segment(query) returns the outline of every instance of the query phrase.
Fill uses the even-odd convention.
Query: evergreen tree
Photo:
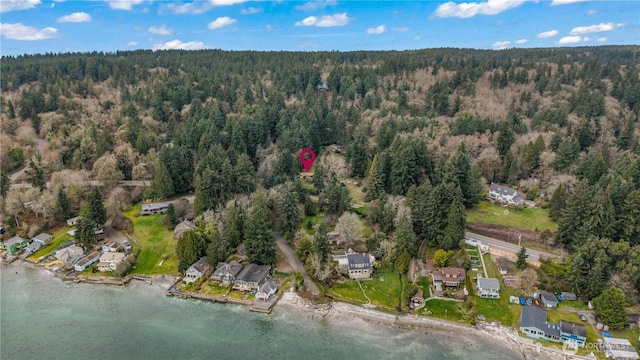
[[[411,254],[407,251],[405,251],[399,255],[394,263],[394,268],[398,273],[403,274],[407,272],[410,266],[411,258],[412,258]]]
[[[411,256],[415,256],[417,254],[416,247],[416,242],[415,235],[411,226],[409,218],[405,215],[403,215],[397,225],[394,235],[395,240],[396,244],[395,251],[396,249],[396,256],[399,256],[406,252]]]
[[[234,188],[236,193],[252,193],[255,187],[254,180],[254,168],[248,155],[243,153],[238,156],[233,172],[234,172]]]
[[[327,232],[328,234],[328,229],[324,223],[321,223],[318,228],[314,236],[314,241],[315,253],[318,254],[322,264],[326,264],[330,259],[331,251],[331,246],[330,248]]]
[[[627,321],[627,317],[625,309],[628,304],[627,303],[624,292],[615,286],[604,291],[597,297],[593,301],[593,305],[596,313],[603,322],[606,325],[615,330],[622,329],[624,325]]]
[[[174,229],[179,222],[179,220],[177,217],[174,204],[170,203],[167,209],[167,211],[165,215],[166,222],[169,229]]]
[[[526,249],[523,245],[517,255],[517,258],[516,267],[521,270],[525,268],[526,266],[526,260],[528,257]]]
[[[254,209],[247,220],[245,228],[245,239],[246,253],[249,261],[255,262],[259,264],[271,264],[275,263],[276,254],[275,243],[270,220],[267,213],[267,209],[263,206],[257,205]]]
[[[319,164],[315,166],[315,171],[312,182],[315,189],[319,192],[324,192],[325,188],[325,185],[326,175],[324,167],[320,164]]]
[[[228,244],[215,227],[211,233],[209,244],[208,244],[206,249],[207,261],[210,265],[215,267],[218,263],[226,260],[229,254],[229,248]]]
[[[611,201],[611,199],[605,189],[599,189],[590,204],[589,217],[585,219],[586,223],[585,224],[589,226],[589,233],[596,237],[603,238],[607,238],[611,239],[614,235],[613,231],[615,225],[614,220],[615,210]]]
[[[295,188],[294,184],[290,181],[284,184],[283,184],[278,203],[278,213],[282,234],[288,239],[292,238],[301,220],[301,213],[298,200],[299,195]]]
[[[60,187],[57,194],[57,207],[59,211],[60,216],[64,219],[67,219],[71,217],[70,214],[70,202],[68,197],[66,193],[62,187]]]
[[[243,208],[236,204],[233,204],[227,213],[223,229],[223,237],[227,242],[229,246],[234,248],[238,246],[243,240],[245,213]]]
[[[335,215],[341,214],[345,211],[350,208],[351,204],[351,197],[347,188],[343,185],[336,182],[333,182],[328,189],[327,196],[328,204],[327,209],[327,213]]]
[[[1,173],[0,174],[0,195],[4,198],[10,188],[11,182],[4,172],[3,172]]]
[[[446,227],[444,233],[444,237],[441,247],[447,250],[454,249],[458,247],[460,241],[464,239],[466,228],[466,219],[463,205],[457,197],[455,197],[451,203],[447,214]]]
[[[358,128],[356,131],[355,137],[349,149],[348,154],[351,161],[351,176],[355,178],[360,178],[364,177],[367,168],[368,162],[368,139],[366,131],[364,128]]]
[[[462,192],[463,204],[468,208],[472,207],[479,202],[482,195],[482,187],[480,170],[475,166],[472,167],[464,143],[461,143],[455,153],[451,155],[445,163],[443,173],[443,182],[459,186]]]
[[[178,241],[176,249],[176,254],[178,259],[187,261],[185,262],[190,265],[198,261],[200,257],[204,255],[206,247],[206,242],[203,236],[195,230],[185,232]]]
[[[510,124],[506,121],[503,121],[500,126],[499,133],[497,140],[497,149],[500,156],[504,158],[507,153],[510,149],[515,139],[513,131]]]
[[[175,194],[172,180],[169,174],[169,172],[166,166],[163,162],[159,161],[156,163],[155,176],[153,183],[153,187],[154,191],[156,197],[162,199],[169,197]]]
[[[33,187],[37,188],[41,191],[46,188],[46,183],[44,175],[44,168],[42,162],[42,158],[40,152],[36,152],[35,156],[31,159],[29,163],[29,168],[25,172],[31,183]]]
[[[562,210],[565,206],[566,202],[566,194],[563,189],[563,185],[559,183],[559,185],[553,193],[549,205],[550,208],[549,215],[552,220],[558,222],[560,219],[562,214]]]
[[[631,245],[640,245],[640,190],[634,190],[627,196],[621,210],[621,216],[619,222],[621,224],[622,232],[622,238],[628,240]]]
[[[85,203],[83,206],[83,210],[80,218],[76,227],[75,238],[82,247],[86,250],[90,250],[94,246],[96,241],[95,230],[95,224],[88,215],[89,210],[88,209],[89,205]]]
[[[88,200],[88,212],[85,216],[89,218],[95,225],[100,228],[106,223],[107,219],[107,213],[103,203],[103,197],[98,188],[94,187],[90,193]]]
[[[383,177],[382,170],[378,162],[378,154],[376,154],[370,166],[367,178],[366,195],[366,201],[371,201],[379,198],[385,192],[384,185],[384,181]]]
[[[582,228],[589,229],[584,223],[588,215],[588,205],[591,201],[592,193],[590,188],[585,180],[577,185],[572,194],[568,197],[566,205],[563,209],[559,224],[556,240],[557,243],[571,246],[575,248],[581,245],[586,239],[581,237],[582,232],[578,231]]]

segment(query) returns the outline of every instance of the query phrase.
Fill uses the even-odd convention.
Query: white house
[[[610,358],[617,360],[636,360],[640,359],[640,357],[633,347],[629,340],[620,338],[612,338],[604,337],[603,342],[605,353]]]
[[[74,217],[66,220],[68,226],[73,226],[77,225],[77,224],[80,219],[79,215],[78,217]]]
[[[62,261],[68,262],[72,259],[82,255],[85,251],[79,246],[75,245],[71,245],[57,250],[55,253],[55,258]]]
[[[102,246],[102,252],[105,253],[112,252],[116,252],[118,247],[118,246],[117,242],[113,240],[108,240],[110,241],[106,241]]]
[[[124,253],[114,252],[105,252],[100,256],[98,266],[97,264],[97,269],[102,272],[109,271],[115,271],[118,265],[124,261],[125,255]]]
[[[496,184],[492,183],[490,186],[489,198],[495,201],[506,204],[515,205],[519,205],[523,203],[523,196],[516,191],[516,190],[504,185]]]
[[[375,257],[367,253],[361,253],[356,254],[347,254],[349,277],[352,279],[366,279],[371,278],[373,271],[373,264],[375,261]]]
[[[192,283],[196,281],[202,277],[209,266],[206,262],[206,257],[202,257],[195,263],[188,268],[185,273],[183,280],[186,283]]]
[[[344,269],[348,269],[349,261],[348,263],[347,253],[344,251],[337,251],[332,254],[333,261],[338,262],[339,267]]]
[[[75,271],[81,272],[94,263],[99,260],[100,256],[99,252],[94,251],[76,263],[74,266]]]
[[[161,202],[159,203],[155,203],[143,204],[141,208],[141,215],[146,215],[159,214],[166,213],[167,210],[170,204],[169,202]]]
[[[484,298],[492,298],[496,299],[500,298],[499,289],[500,291],[500,284],[498,279],[492,278],[484,278],[478,277],[477,282],[477,296]]]
[[[270,296],[274,294],[277,290],[277,286],[273,281],[269,280],[262,284],[259,289],[256,293],[255,297],[257,299],[265,301],[269,299]]]

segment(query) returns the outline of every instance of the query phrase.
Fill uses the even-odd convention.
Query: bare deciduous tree
[[[339,234],[339,239],[341,243],[348,247],[354,247],[356,240],[362,237],[362,225],[360,219],[358,215],[350,212],[344,212],[340,217],[337,224],[335,229]]]
[[[538,276],[535,270],[529,268],[521,272],[518,276],[519,284],[521,289],[522,289],[526,292],[532,291],[534,287],[538,284]]]

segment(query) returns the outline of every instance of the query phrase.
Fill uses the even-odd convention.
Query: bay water
[[[454,337],[424,330],[406,330],[360,322],[319,320],[302,313],[293,313],[277,308],[273,315],[252,313],[244,306],[166,297],[160,287],[135,281],[124,287],[63,282],[44,270],[15,263],[0,266],[0,359],[234,359],[426,359],[451,360],[474,359],[478,360],[521,359],[516,353],[462,335]]]

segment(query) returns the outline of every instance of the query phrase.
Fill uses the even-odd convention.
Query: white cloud
[[[509,41],[499,41],[492,44],[492,48],[493,47],[497,49],[505,49],[512,43]]]
[[[17,10],[27,10],[33,8],[42,2],[39,0],[0,0],[0,13]]]
[[[266,31],[269,31],[273,30],[273,26],[271,25],[266,25],[265,28]]]
[[[543,32],[542,32],[537,35],[538,38],[548,38],[556,36],[559,34],[558,30],[551,30]]]
[[[580,36],[567,36],[562,38],[557,42],[560,44],[572,44],[581,42],[585,41],[585,38],[583,38]],[[587,40],[589,39],[587,38],[586,38]]]
[[[518,44],[524,44],[528,42],[528,40],[526,39],[518,39],[520,40],[516,40],[515,43]]]
[[[311,26],[324,27],[345,26],[353,19],[348,17],[346,13],[337,13],[339,14],[329,15],[323,16],[319,18],[314,16],[310,16],[301,21],[295,23],[296,26]]]
[[[164,25],[160,26],[161,27],[151,26],[148,30],[148,32],[158,35],[170,35],[173,33],[172,29],[168,28]]]
[[[217,19],[212,22],[208,24],[208,29],[211,30],[221,29],[222,28],[233,24],[237,21],[236,20],[229,17],[218,17]]]
[[[256,7],[250,7],[246,9],[242,9],[241,12],[244,15],[256,14],[262,12],[263,10],[262,8]]]
[[[225,6],[238,4],[246,2],[248,0],[209,0],[209,4],[210,3],[215,6]]]
[[[570,35],[581,35],[591,33],[601,32],[605,32],[610,31],[625,25],[620,23],[616,24],[612,23],[601,23],[595,25],[575,27],[570,31]]]
[[[591,16],[597,14],[597,11],[592,9],[590,10],[586,13],[587,16]]]
[[[572,4],[574,3],[585,2],[589,0],[553,0],[551,4],[551,6],[562,5]]]
[[[607,38],[605,37],[601,37],[599,38],[598,38],[594,41],[599,42],[603,43],[607,41]]]
[[[43,40],[55,37],[57,34],[57,28],[48,27],[41,29],[34,27],[30,26],[26,26],[20,23],[10,24],[4,23],[0,23],[0,35],[8,39],[28,41]]]
[[[422,39],[422,36],[415,36],[414,35],[413,40],[416,40],[417,41]]]
[[[510,9],[518,7],[523,4],[526,0],[490,0],[483,2],[478,2],[456,3],[450,1],[441,5],[436,9],[435,14],[437,17],[446,18],[450,17],[469,18],[479,14],[484,15],[496,15]]]
[[[69,15],[63,16],[58,18],[56,22],[63,23],[76,23],[89,22],[93,19],[91,17],[88,13],[82,12],[76,12]]]
[[[401,26],[403,27],[399,27],[391,28],[391,31],[401,32],[405,32],[409,30],[409,28],[405,26]]]
[[[174,39],[176,40],[169,41],[165,43],[155,44],[152,49],[155,50],[167,50],[171,49],[192,50],[198,50],[206,48],[203,43],[198,41],[183,42],[178,39]]]
[[[385,32],[385,30],[386,30],[384,25],[381,25],[367,29],[367,34],[381,34]]]
[[[108,2],[109,6],[111,9],[120,10],[132,10],[133,5],[137,5],[141,4],[144,0],[105,0]]]
[[[207,12],[214,6],[210,3],[206,3],[192,2],[188,3],[180,4],[172,3],[162,6],[160,12],[164,12],[166,10],[171,13],[180,15],[187,14],[201,14]]]
[[[138,44],[138,42],[134,41],[132,41],[128,43],[127,46],[137,46]]]
[[[325,8],[327,6],[333,6],[337,4],[337,1],[333,0],[320,0],[316,1],[312,1],[305,3],[306,4],[296,6],[295,9],[305,11],[312,11]]]

